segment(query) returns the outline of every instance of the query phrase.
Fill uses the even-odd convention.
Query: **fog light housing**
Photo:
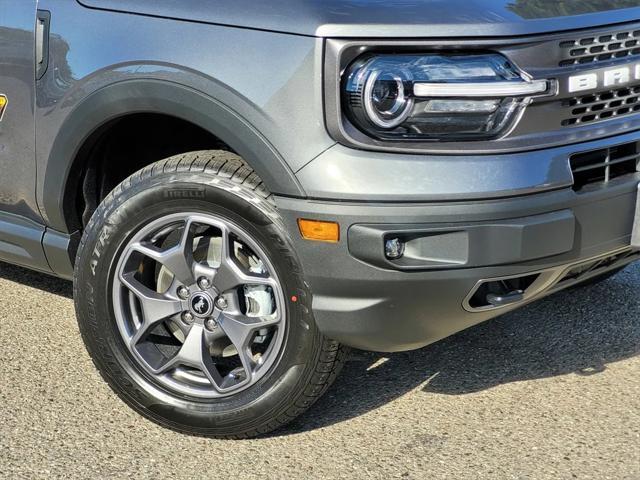
[[[405,243],[398,238],[394,238],[385,240],[385,255],[387,259],[392,260],[396,260],[400,258],[404,255],[405,247]]]

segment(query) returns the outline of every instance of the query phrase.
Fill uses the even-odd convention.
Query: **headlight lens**
[[[547,80],[530,80],[504,57],[498,54],[463,55],[459,54],[398,55],[382,54],[359,59],[344,73],[342,84],[343,109],[351,122],[369,136],[384,140],[448,141],[492,139],[504,135],[513,128],[523,110],[533,97],[548,94],[552,89],[552,82]]]
[[[392,72],[374,71],[365,82],[363,99],[365,111],[371,121],[377,126],[384,129],[394,128],[403,123],[411,113],[413,105],[413,100],[408,96],[408,92],[405,89],[405,85],[409,80],[400,72]]]

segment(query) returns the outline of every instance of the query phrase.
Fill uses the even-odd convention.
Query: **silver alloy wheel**
[[[214,215],[197,213],[179,213],[162,217],[145,226],[128,241],[116,266],[112,291],[113,308],[119,330],[126,346],[139,365],[158,382],[176,393],[201,398],[216,398],[236,393],[253,385],[273,367],[279,356],[283,344],[286,322],[284,293],[274,268],[265,252],[247,232],[228,220]]]

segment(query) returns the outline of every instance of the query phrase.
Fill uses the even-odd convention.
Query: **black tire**
[[[120,397],[136,411],[160,425],[182,432],[220,438],[246,438],[269,432],[284,425],[302,413],[322,395],[334,380],[344,362],[345,352],[337,342],[324,338],[316,327],[311,310],[310,293],[305,285],[299,264],[287,233],[266,189],[259,178],[243,160],[236,155],[225,151],[208,151],[184,154],[152,164],[123,181],[101,204],[86,227],[77,256],[74,280],[74,300],[80,331],[90,355],[103,378]],[[138,365],[127,350],[115,324],[110,291],[114,267],[123,245],[135,230],[159,215],[184,208],[217,214],[229,218],[250,232],[268,254],[283,285],[286,296],[287,329],[279,360],[259,382],[244,390],[230,396],[208,400],[178,396],[159,385]]]

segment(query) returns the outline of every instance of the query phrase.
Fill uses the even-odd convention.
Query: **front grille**
[[[559,64],[561,67],[588,64],[640,55],[640,30],[632,30],[600,35],[595,35],[561,42],[560,46],[562,53],[562,59]]]
[[[633,142],[605,149],[587,152],[574,155],[569,159],[574,180],[573,190],[578,192],[588,185],[596,183],[604,184],[610,182],[612,179],[637,172],[640,159],[640,142]]]
[[[563,102],[563,107],[567,107],[571,108],[570,117],[562,120],[562,126],[571,126],[579,124],[588,123],[611,118],[640,112],[640,85],[628,87],[605,91],[568,99]]]

